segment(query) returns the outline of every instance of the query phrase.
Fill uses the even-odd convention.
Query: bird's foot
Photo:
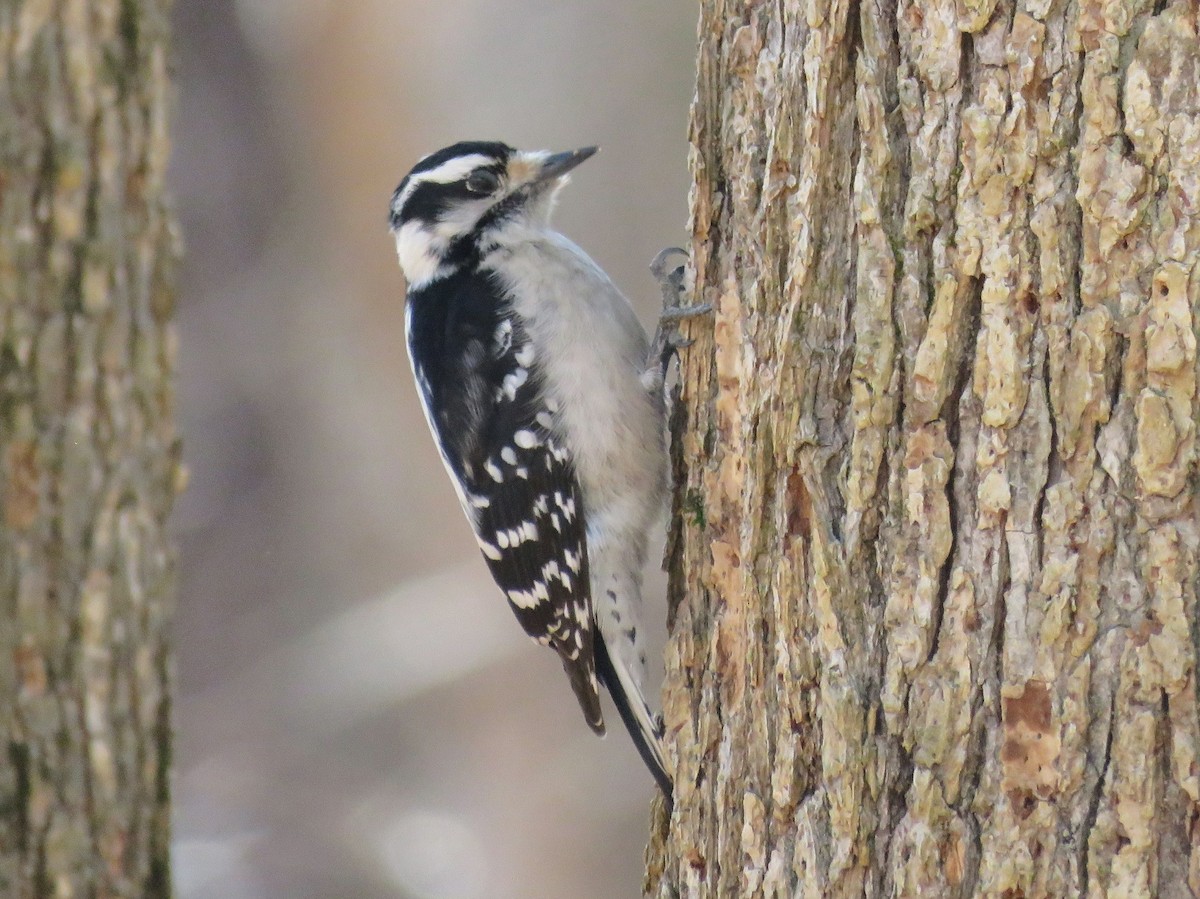
[[[672,355],[679,350],[690,346],[694,341],[683,336],[678,329],[679,323],[712,312],[712,304],[683,305],[684,284],[686,269],[687,253],[679,247],[668,247],[657,254],[650,264],[651,272],[659,282],[662,295],[663,305],[655,335],[651,345],[648,365],[657,365],[664,373]]]

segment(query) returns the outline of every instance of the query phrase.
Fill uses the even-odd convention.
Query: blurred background
[[[442,899],[638,896],[653,785],[609,706],[610,736],[601,742],[588,731],[554,655],[528,642],[486,573],[421,417],[403,348],[403,286],[384,219],[390,192],[419,156],[460,139],[499,139],[524,148],[604,147],[563,193],[556,222],[621,284],[649,326],[659,297],[646,265],[659,248],[685,241],[687,117],[694,76],[695,8],[684,0],[555,0],[416,2],[409,0],[178,0],[175,7],[177,86],[173,180],[187,250],[180,277],[180,411],[191,480],[175,520],[182,548],[176,770],[176,877],[181,899],[284,897],[424,897]],[[649,582],[647,615],[663,628],[662,578]]]

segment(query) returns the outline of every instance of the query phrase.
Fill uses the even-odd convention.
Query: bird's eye
[[[495,174],[486,170],[479,170],[470,174],[465,183],[466,188],[469,192],[477,194],[490,194],[498,188],[499,184],[499,180]]]

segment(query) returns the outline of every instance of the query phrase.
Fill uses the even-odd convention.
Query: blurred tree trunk
[[[8,0],[0,8],[0,430],[0,893],[6,897],[163,897],[171,892],[168,862],[171,663],[166,634],[174,585],[174,551],[163,529],[181,480],[174,420],[175,335],[171,325],[171,284],[176,242],[164,195],[169,97],[166,0]]]
[[[659,897],[1193,896],[1200,894],[1200,738],[1197,679],[1200,516],[1195,459],[1200,272],[1200,46],[1195,0],[774,2],[703,0],[692,129],[694,298],[713,302],[716,321],[690,323],[676,427],[676,522],[670,551],[674,632],[668,651],[664,714],[677,777],[674,815],[649,848],[648,892]]]

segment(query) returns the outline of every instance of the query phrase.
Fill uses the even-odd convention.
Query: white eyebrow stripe
[[[413,176],[413,181],[419,183],[433,182],[438,183],[449,183],[460,180],[477,168],[496,161],[492,158],[479,153],[453,158],[430,170],[420,172]]]
[[[471,155],[453,158],[430,170],[411,175],[410,179],[403,192],[394,204],[394,208],[397,212],[402,209],[413,192],[419,185],[427,183],[450,183],[463,179],[478,167],[497,161],[480,153]]]

